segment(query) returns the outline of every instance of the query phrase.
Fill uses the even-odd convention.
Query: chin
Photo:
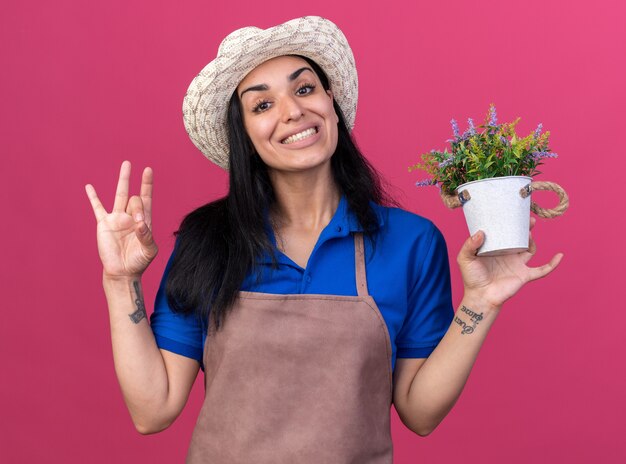
[[[292,173],[309,171],[312,172],[326,169],[330,169],[330,157],[322,159],[316,161],[310,160],[301,160],[301,162],[291,162],[278,164],[268,165],[268,168],[273,171],[278,172]]]

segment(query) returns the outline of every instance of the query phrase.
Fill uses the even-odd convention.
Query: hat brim
[[[353,129],[358,96],[358,79],[353,54],[345,36],[333,22],[320,17],[308,16],[295,19],[264,30],[254,27],[248,27],[237,30],[227,36],[220,45],[217,56],[193,79],[183,100],[183,117],[186,130],[196,147],[210,160],[225,169],[229,169],[229,149],[227,119],[228,104],[233,93],[245,76],[257,66],[274,57],[286,55],[302,55],[315,61],[326,73],[335,99],[342,111],[349,129]]]

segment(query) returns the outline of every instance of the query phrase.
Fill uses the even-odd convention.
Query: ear
[[[332,91],[329,89],[327,90],[326,91],[327,95],[329,96],[331,100],[331,104],[332,104],[334,99]],[[336,124],[337,123],[339,122],[339,118],[335,111]]]

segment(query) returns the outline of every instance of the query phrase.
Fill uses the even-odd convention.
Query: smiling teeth
[[[293,135],[287,138],[282,141],[283,144],[288,144],[293,143],[308,137],[317,133],[316,128],[311,128],[306,130],[299,133]]]

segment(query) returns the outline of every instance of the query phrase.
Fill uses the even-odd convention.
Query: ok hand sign
[[[125,160],[121,166],[113,209],[111,213],[107,213],[99,199],[93,186],[89,183],[85,188],[97,221],[97,239],[99,255],[103,265],[104,277],[113,278],[137,278],[142,274],[157,254],[158,248],[153,239],[151,228],[151,215],[153,180],[152,168],[146,167],[143,172],[140,193],[129,198],[129,181],[131,169],[131,163]]]

